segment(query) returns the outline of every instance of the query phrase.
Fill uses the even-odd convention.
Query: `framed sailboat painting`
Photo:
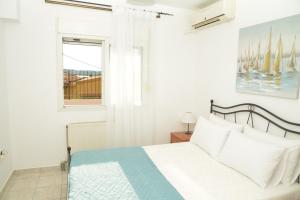
[[[298,98],[299,94],[300,72],[300,25],[300,14],[292,16],[240,29],[239,40],[239,44],[237,65],[238,65],[236,81],[236,87],[238,92],[250,93],[288,98]]]

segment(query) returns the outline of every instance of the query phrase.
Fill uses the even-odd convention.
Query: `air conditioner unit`
[[[208,6],[197,11],[195,15],[193,17],[192,26],[194,30],[196,30],[210,26],[218,24],[234,19],[235,15],[235,0],[220,0],[215,3]]]

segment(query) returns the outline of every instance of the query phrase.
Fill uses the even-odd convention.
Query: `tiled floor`
[[[2,194],[2,198],[0,195],[0,200],[66,200],[67,192],[67,173],[63,171],[58,167],[53,167],[49,168],[44,168],[25,170],[15,171],[8,182]]]

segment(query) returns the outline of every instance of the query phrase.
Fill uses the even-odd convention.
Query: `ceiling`
[[[194,9],[200,8],[215,2],[218,0],[156,0],[154,1],[158,4],[161,4],[169,6],[177,7],[181,8]]]

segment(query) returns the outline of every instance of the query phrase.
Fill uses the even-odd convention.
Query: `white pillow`
[[[291,140],[281,137],[274,136],[269,133],[266,133],[252,128],[246,125],[245,129],[244,134],[254,139],[273,144],[286,148],[285,159],[285,161],[283,165],[279,167],[277,175],[279,174],[282,169],[282,173],[280,177],[280,175],[276,178],[275,174],[274,179],[280,178],[280,181],[285,184],[289,185],[294,183],[299,175],[300,175],[300,160],[299,162],[300,154],[300,140]],[[278,180],[272,180],[276,182],[273,183],[278,182]]]
[[[217,157],[219,154],[229,134],[230,130],[230,129],[217,125],[207,120],[202,117],[199,117],[196,124],[193,134],[190,141],[200,147],[213,157]]]
[[[244,126],[245,125],[242,125],[230,122],[219,117],[213,114],[211,114],[209,118],[209,120],[216,124],[229,128],[232,130],[237,130],[235,131],[243,132]]]
[[[267,187],[271,179],[273,174],[281,160],[285,151],[285,148],[281,147],[271,144],[261,142],[248,137],[238,132],[232,131],[228,138],[220,155],[219,160],[226,165],[242,173],[253,180],[255,182],[262,187]]]

